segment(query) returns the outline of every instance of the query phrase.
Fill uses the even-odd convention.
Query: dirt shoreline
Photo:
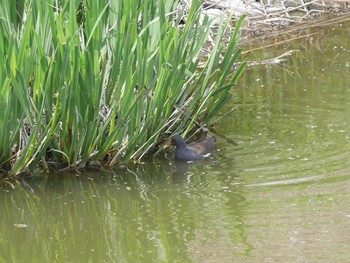
[[[243,27],[242,42],[246,38],[252,38],[261,37],[266,38],[281,34],[286,30],[311,27],[344,21],[349,19],[350,13],[350,1],[340,0],[327,0],[325,1],[315,0],[229,0],[205,0],[204,7],[202,13],[213,19],[217,17],[232,17],[233,25],[243,14],[247,17]],[[186,8],[190,6],[192,0],[182,0],[181,6]]]

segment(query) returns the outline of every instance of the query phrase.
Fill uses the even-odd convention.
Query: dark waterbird
[[[197,142],[189,143],[191,144],[186,144],[185,140],[179,135],[174,135],[170,143],[176,147],[174,159],[177,160],[185,160],[187,161],[200,160],[208,156],[214,149],[214,147],[216,140],[215,138],[209,135],[203,140]]]

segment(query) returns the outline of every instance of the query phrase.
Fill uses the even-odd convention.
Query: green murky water
[[[222,112],[222,116],[235,108],[216,124],[218,144],[213,159],[186,165],[161,158],[148,161],[144,164],[111,172],[88,171],[78,177],[67,174],[48,178],[27,180],[13,190],[9,184],[3,184],[0,188],[1,221],[0,228],[0,262],[350,262],[350,256],[350,78],[350,24],[343,23],[327,28],[313,29],[317,34],[300,40],[249,54],[246,60],[261,60],[277,56],[288,50],[300,50],[279,64],[255,66],[247,70],[240,82],[230,104]]]

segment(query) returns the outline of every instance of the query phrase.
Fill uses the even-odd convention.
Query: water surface
[[[284,62],[251,67],[247,70],[235,89],[231,101],[221,112],[216,124],[217,150],[211,159],[190,164],[173,162],[169,154],[139,164],[108,171],[89,170],[77,176],[73,173],[55,174],[47,178],[34,178],[14,184],[14,189],[7,183],[0,186],[1,223],[0,228],[0,262],[350,262],[350,237],[349,233],[350,217],[350,73],[350,24],[343,23],[324,28],[313,29],[302,33],[318,33],[305,38],[249,53],[244,57],[249,61],[258,61],[275,57],[289,50],[298,50]]]

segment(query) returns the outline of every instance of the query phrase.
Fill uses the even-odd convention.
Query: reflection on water
[[[326,29],[317,29],[317,34],[305,39],[250,54],[247,60],[261,60],[282,54],[287,50],[296,49],[301,50],[281,64],[254,67],[246,71],[237,88],[231,103],[222,111],[222,115],[236,108],[233,113],[220,120],[216,127],[218,146],[213,158],[194,163],[176,162],[163,157],[146,160],[144,164],[131,165],[111,171],[86,171],[78,176],[74,174],[53,174],[45,179],[34,178],[18,182],[0,183],[1,230],[0,241],[0,262],[110,262],[349,262],[350,236],[347,231],[350,221],[350,151],[349,147],[350,125],[350,84],[349,64],[350,58],[349,25],[344,25]]]
[[[230,248],[237,239],[241,247],[249,248],[242,225],[242,212],[244,199],[238,190],[215,176],[215,171],[209,173],[192,171],[185,174],[178,173],[172,162],[161,165],[163,171],[157,171],[157,167],[148,164],[135,167],[129,173],[123,169],[114,173],[106,172],[86,171],[83,176],[65,175],[50,177],[43,181],[34,179],[26,182],[26,188],[17,187],[18,191],[10,191],[3,187],[0,198],[4,213],[1,227],[2,239],[1,254],[5,261],[25,261],[28,257],[35,261],[49,261],[54,254],[60,261],[81,262],[91,261],[96,262],[151,262],[155,259],[167,262],[186,262],[194,257],[200,258],[210,250],[214,253],[223,253],[222,257],[231,257],[232,251],[221,250],[223,246]],[[18,229],[18,224],[26,226]]]

